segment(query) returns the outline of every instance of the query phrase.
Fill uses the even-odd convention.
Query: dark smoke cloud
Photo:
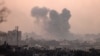
[[[44,25],[45,25],[44,28],[47,32],[48,33],[52,36],[54,36],[60,38],[64,38],[65,39],[66,38],[67,40],[68,36],[69,34],[70,36],[69,28],[70,30],[70,27],[69,20],[71,16],[70,11],[65,8],[63,9],[61,13],[59,13],[55,10],[48,10],[48,9],[44,7],[44,8],[35,7],[31,10],[33,11],[31,12],[33,17],[40,18],[46,17],[44,18],[47,18],[42,20],[44,20]],[[45,23],[45,20],[48,19],[48,18],[51,20]],[[47,16],[49,13],[49,17]]]
[[[46,17],[47,15],[49,10],[47,8],[43,7],[44,8],[34,7],[31,12],[32,16],[37,18]]]
[[[69,34],[70,25],[69,24],[69,19],[71,16],[70,12],[68,11],[70,10],[64,9],[63,9],[61,14],[60,14],[56,11],[55,10],[51,10],[49,16],[50,14],[50,17],[51,21],[49,22],[48,27],[47,29],[50,34],[51,32],[51,34],[61,38],[66,38]]]

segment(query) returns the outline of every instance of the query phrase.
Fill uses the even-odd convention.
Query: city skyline
[[[100,0],[0,0],[0,56],[99,56],[100,54]]]

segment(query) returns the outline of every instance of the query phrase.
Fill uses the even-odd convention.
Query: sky
[[[100,33],[100,0],[5,0],[5,7],[6,5],[11,12],[7,18],[7,21],[0,24],[0,30],[2,31],[6,31],[14,29],[15,26],[19,26],[19,29],[25,33],[26,32],[31,32],[42,33],[43,30],[41,26],[39,26],[35,23],[36,19],[36,18],[31,16],[31,12],[32,8],[36,7],[36,6],[40,7],[44,7],[48,8],[52,10],[53,9],[59,12],[60,13],[62,12],[60,11],[64,8],[68,8],[66,9],[70,10],[71,14],[71,17],[69,21],[70,27],[71,25],[70,32],[77,34],[96,34]]]

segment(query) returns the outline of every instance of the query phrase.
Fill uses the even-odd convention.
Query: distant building
[[[0,45],[4,43],[6,41],[8,44],[13,45],[22,45],[23,44],[23,40],[22,42],[21,39],[22,35],[21,37],[22,33],[22,32],[18,30],[18,26],[16,26],[14,30],[8,31],[7,33],[5,32],[1,32],[0,30]]]
[[[11,31],[8,31],[7,38],[7,40],[8,44],[13,45],[19,45],[20,44],[22,32],[18,30],[18,26],[16,27],[15,28],[15,29]]]
[[[0,45],[4,43],[7,39],[7,33],[5,32],[1,32],[0,30]]]

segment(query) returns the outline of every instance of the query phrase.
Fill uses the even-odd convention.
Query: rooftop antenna
[[[16,25],[15,29],[17,33],[16,32],[17,36],[17,46],[19,46],[19,40],[18,31],[19,27],[17,26]]]

